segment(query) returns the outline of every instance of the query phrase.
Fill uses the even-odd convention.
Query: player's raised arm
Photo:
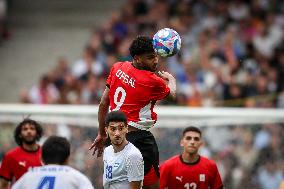
[[[170,89],[170,94],[175,100],[176,96],[176,80],[170,73],[163,71],[162,71],[158,72],[158,73],[162,79],[164,79],[167,83],[167,85]]]
[[[105,127],[105,119],[107,112],[108,114],[109,102],[110,104],[109,97],[109,89],[107,86],[105,89],[99,105],[98,115],[99,127],[99,134],[102,136],[106,136]]]
[[[141,187],[142,181],[134,181],[130,182],[130,189],[140,189]]]
[[[0,188],[3,189],[8,189],[9,183],[9,182],[2,178],[0,178]]]
[[[97,152],[97,157],[99,157],[102,155],[105,141],[107,137],[105,130],[105,119],[107,112],[108,114],[109,102],[109,89],[107,86],[105,89],[99,105],[98,117],[99,125],[99,131],[97,136],[89,150],[92,150],[93,148],[93,155]]]

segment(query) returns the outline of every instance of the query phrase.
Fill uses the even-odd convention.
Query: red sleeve
[[[1,177],[8,181],[12,180],[12,166],[13,164],[11,158],[8,158],[10,157],[6,154],[3,159],[0,169],[0,177]]]
[[[214,189],[223,189],[223,185],[222,180],[221,178],[216,164],[214,162],[212,169],[213,169],[215,174],[214,175],[213,183],[210,184],[212,185],[211,188]]]
[[[110,87],[113,75],[114,70],[113,72],[114,68],[114,67],[113,65],[110,71],[109,75],[106,81],[106,85],[107,85],[109,89]]]
[[[167,183],[169,175],[169,169],[170,171],[169,166],[169,165],[165,163],[163,163],[160,167],[160,189],[164,189],[167,188],[168,183],[167,185]]]
[[[156,77],[156,79],[154,83],[155,84],[153,88],[152,95],[152,100],[156,100],[155,101],[164,99],[170,92],[170,90],[168,86],[166,84],[164,80],[158,77]]]

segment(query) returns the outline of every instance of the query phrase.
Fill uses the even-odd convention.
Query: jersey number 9
[[[115,92],[114,97],[114,104],[117,106],[112,110],[115,111],[116,111],[120,109],[124,102],[126,97],[126,92],[122,87],[118,87]],[[121,96],[119,100],[119,98],[121,92]]]

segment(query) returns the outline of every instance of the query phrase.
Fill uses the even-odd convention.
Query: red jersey
[[[153,126],[157,119],[157,115],[153,110],[156,101],[165,98],[169,94],[170,90],[163,79],[159,77],[154,73],[146,70],[141,70],[137,69],[129,62],[119,62],[113,65],[107,80],[107,85],[109,88],[110,110],[120,110],[124,112],[128,120],[128,124],[139,129],[144,129],[145,127],[149,127]]]
[[[17,147],[6,153],[8,154],[4,156],[2,163],[0,167],[0,177],[2,177],[6,180],[11,181],[15,178],[17,180],[25,173],[29,170],[27,169],[31,167],[41,166],[41,148],[40,148],[36,151],[27,151],[25,150],[21,147]]]
[[[199,160],[195,163],[191,164],[183,162],[181,156],[177,155],[164,162],[161,166],[160,171],[160,189],[166,189],[164,188],[171,189],[222,189],[223,187],[222,181],[218,170],[215,162],[204,157],[200,156]]]

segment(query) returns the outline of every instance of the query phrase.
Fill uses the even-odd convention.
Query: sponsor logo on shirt
[[[200,181],[204,182],[205,180],[205,174],[200,174],[199,177],[199,181]]]
[[[181,177],[176,176],[176,179],[180,181],[181,183],[182,181],[183,176],[179,176]]]
[[[19,161],[19,165],[25,167],[26,167],[26,161]]]

